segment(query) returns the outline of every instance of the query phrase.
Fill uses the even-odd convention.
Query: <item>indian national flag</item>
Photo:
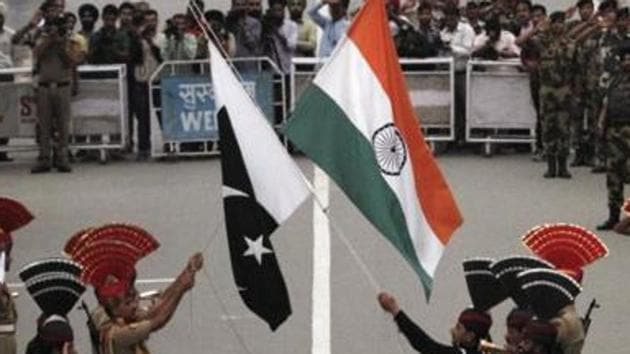
[[[338,184],[361,211],[400,252],[418,274],[428,297],[431,292],[433,277],[444,249],[455,229],[463,222],[450,190],[425,142],[412,106],[389,29],[383,0],[368,0],[348,30],[347,37],[338,46],[327,63],[316,76],[313,83],[302,95],[288,124],[287,133],[291,141],[325,171]]]

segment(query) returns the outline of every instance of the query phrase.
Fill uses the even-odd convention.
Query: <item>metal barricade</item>
[[[454,71],[453,58],[405,59],[399,60],[406,81],[412,103],[419,119],[425,138],[428,142],[453,141],[455,137],[454,130]],[[325,59],[319,58],[293,58],[291,74],[291,101],[294,105],[299,97],[311,82]]]
[[[151,138],[151,157],[156,158],[168,156],[204,156],[220,154],[220,148],[216,112],[209,60],[196,60],[192,61],[170,61],[162,63],[150,78],[150,94],[151,120],[150,124]],[[252,96],[275,129],[279,132],[285,123],[287,112],[287,96],[284,76],[278,67],[267,57],[258,57],[254,58],[234,58],[229,60],[237,69],[245,89]]]
[[[123,149],[127,144],[127,99],[126,70],[124,65],[113,65],[95,66],[87,65],[78,67],[79,79],[79,94],[72,98],[72,115],[70,125],[70,150],[99,150],[103,161],[107,158],[106,151],[112,149]],[[35,96],[30,68],[0,69],[0,101],[0,136],[12,139],[8,146],[0,146],[0,151],[16,152],[36,150],[38,147],[35,139],[37,119]]]
[[[536,112],[531,97],[529,75],[520,70],[521,65],[519,61],[480,61],[470,60],[467,66],[466,141],[474,143],[484,143],[484,153],[489,156],[492,152],[492,145],[500,143],[514,143],[533,144],[535,140]]]

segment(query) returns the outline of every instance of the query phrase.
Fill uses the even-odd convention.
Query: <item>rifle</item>
[[[92,350],[93,354],[101,354],[100,349],[100,333],[96,326],[85,301],[82,301],[79,309],[84,310],[87,317],[87,321],[86,323],[89,331],[90,337],[90,341],[92,346]]]
[[[593,309],[600,308],[600,304],[596,302],[598,301],[594,298],[591,302],[587,310],[585,315],[582,319],[582,321],[584,329],[585,336],[587,334],[592,321],[590,317],[593,310]]]

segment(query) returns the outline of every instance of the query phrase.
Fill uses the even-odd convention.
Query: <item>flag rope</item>
[[[212,291],[219,304],[222,313],[227,320],[229,329],[234,335],[241,346],[242,346],[246,353],[252,354],[251,350],[247,346],[243,338],[234,326],[233,319],[230,315],[225,304],[221,298],[219,293],[214,284],[207,268],[208,267],[203,267],[202,269]],[[202,254],[208,252],[209,255],[213,249],[211,247],[218,238],[219,230],[219,226],[223,223],[224,219],[223,213],[217,213],[218,215],[217,221],[214,229],[210,236],[206,245],[202,250]],[[191,299],[191,321],[194,312],[192,306],[192,296]],[[215,210],[220,210],[220,208],[215,208]],[[218,207],[219,202],[217,202]]]
[[[220,44],[219,46],[220,40],[218,36],[205,20],[203,12],[194,1],[190,1],[188,6],[197,24],[201,29],[206,39],[209,43],[213,38],[217,45],[215,47],[220,51],[224,58],[229,58],[229,56],[223,47]],[[226,60],[226,62],[241,84],[244,81],[238,70],[236,69],[231,61]]]
[[[316,205],[317,205],[322,213],[328,220],[334,233],[342,242],[354,259],[376,293],[379,293],[382,289],[381,285],[372,274],[366,264],[351,243],[335,220],[329,213],[329,208],[324,207],[323,203],[315,192],[314,186],[303,175],[304,181],[312,195]],[[400,333],[397,332],[396,340],[398,352],[404,354],[405,352],[401,343],[402,339]]]
[[[216,288],[211,278],[208,270],[204,266],[203,272],[208,280],[211,289],[214,295],[217,299],[222,312],[226,317],[227,322],[230,330],[234,335],[239,343],[248,354],[253,354],[242,337],[239,332],[235,327],[233,321],[232,316],[229,316],[227,309]]]
[[[382,289],[380,284],[371,273],[367,265],[363,260],[334,219],[329,213],[329,208],[326,208],[315,192],[313,185],[304,176],[304,181],[313,197],[316,204],[328,220],[334,233],[342,242],[353,258],[367,279],[369,283],[377,293]]]

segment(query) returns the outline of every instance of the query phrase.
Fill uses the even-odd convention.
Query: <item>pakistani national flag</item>
[[[328,173],[362,212],[391,243],[398,249],[420,277],[428,298],[432,287],[433,276],[444,249],[454,231],[463,221],[446,182],[425,143],[408,94],[390,32],[383,0],[368,0],[351,26],[346,37],[300,98],[287,129],[288,136],[295,145]]]
[[[287,289],[280,270],[270,236],[279,225],[286,220],[305,199],[309,193],[301,172],[281,144],[276,134],[235,76],[215,46],[210,41],[211,71],[219,124],[225,219],[233,273],[237,288],[246,306],[268,323],[273,331],[292,313]]]

